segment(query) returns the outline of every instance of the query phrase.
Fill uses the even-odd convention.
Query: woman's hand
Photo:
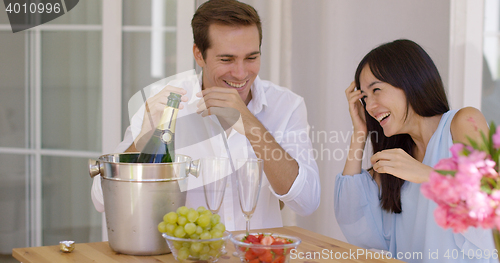
[[[371,157],[371,162],[375,171],[379,173],[387,173],[410,182],[416,183],[420,183],[427,182],[430,174],[433,169],[430,167],[420,162],[415,159],[410,155],[403,150],[399,148],[395,149],[391,149],[385,150],[378,152]]]
[[[345,91],[349,106],[349,110],[351,118],[354,128],[354,134],[363,133],[366,138],[367,130],[364,108],[360,100],[363,96],[360,90],[355,88],[355,82],[353,81]]]
[[[356,90],[355,83],[353,81],[345,91],[349,106],[349,110],[354,129],[351,138],[348,155],[343,171],[343,175],[353,175],[361,173],[361,169],[364,150],[367,137],[367,128],[365,118],[365,113],[364,108],[360,101],[363,95],[362,95],[360,90]]]

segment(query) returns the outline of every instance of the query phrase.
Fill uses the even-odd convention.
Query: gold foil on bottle
[[[60,251],[67,253],[69,253],[73,251],[75,247],[74,241],[60,241]]]

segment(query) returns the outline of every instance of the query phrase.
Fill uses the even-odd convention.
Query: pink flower
[[[497,207],[495,211],[494,224],[497,229],[500,229],[500,207]]]
[[[444,158],[446,159],[441,159],[434,167],[434,169],[439,170],[449,171],[453,171],[457,170],[457,162],[452,158]]]
[[[432,171],[430,175],[429,180],[427,183],[422,184],[421,189],[422,194],[426,197],[435,201],[439,205],[453,204],[460,201],[460,189],[457,188],[455,181],[453,177],[448,175],[444,176],[434,171]]]
[[[458,158],[458,157],[461,153],[463,151],[464,145],[460,143],[454,143],[450,148],[450,150],[454,159]]]
[[[492,205],[494,205],[494,201],[490,199],[490,197],[485,193],[480,191],[476,191],[469,196],[466,200],[467,207],[469,210],[469,217],[476,219],[480,222],[484,222],[487,218],[491,217],[494,211]]]
[[[498,202],[499,200],[500,202],[500,190],[493,190],[491,196],[490,194],[491,199]]]
[[[434,212],[434,216],[437,224],[444,228],[451,228],[455,233],[464,232],[470,227],[481,227],[487,229],[496,228],[500,229],[500,177],[496,160],[491,159],[492,157],[497,158],[500,147],[500,129],[499,128],[487,144],[492,142],[495,149],[492,151],[485,151],[458,143],[455,144],[449,149],[453,157],[440,160],[434,167],[435,171],[431,172],[428,182],[421,185],[421,193],[426,197],[436,202],[438,206]],[[483,142],[477,142],[478,146]]]
[[[498,149],[499,147],[500,149],[500,129],[498,128],[497,127],[496,132],[492,137],[493,142],[493,146]]]

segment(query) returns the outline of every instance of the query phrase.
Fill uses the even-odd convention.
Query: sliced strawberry
[[[245,254],[245,259],[248,261],[252,260],[257,258],[258,260],[258,256],[254,254],[251,250],[248,250]]]
[[[266,249],[264,248],[258,248],[252,247],[254,248],[250,248],[250,249],[252,252],[254,254],[258,256],[259,256],[266,252]]]
[[[285,239],[280,237],[275,237],[275,241],[279,241],[285,244],[289,242]]]
[[[281,255],[279,256],[278,256],[271,262],[274,263],[284,263],[285,261],[285,256]]]
[[[259,243],[264,237],[264,233],[263,235],[262,233],[258,235],[258,237]]]
[[[244,246],[241,246],[239,249],[242,251],[246,251],[248,248]],[[243,242],[246,243],[251,243],[251,242],[245,239]]]
[[[257,243],[255,242],[259,243],[260,240],[259,240],[257,236],[252,235],[248,235],[246,238],[246,240],[250,242],[251,243]]]
[[[260,242],[261,244],[266,245],[270,245],[275,241],[273,237],[271,236],[264,236]]]
[[[257,258],[254,259],[249,261],[248,263],[260,263],[260,260]]]
[[[280,248],[273,248],[272,251],[277,255],[282,255],[284,252],[284,248],[282,247]],[[279,240],[277,238],[276,241],[275,241],[271,244],[272,246],[276,245],[280,246],[278,245],[284,245],[285,243],[281,241],[277,241]]]
[[[259,260],[263,262],[271,263],[273,259],[273,255],[271,251],[270,250],[266,250],[263,254],[259,256]]]

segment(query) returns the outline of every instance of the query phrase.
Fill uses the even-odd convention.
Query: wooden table
[[[381,257],[381,254],[376,254],[372,252],[350,244],[297,227],[285,227],[261,230],[254,231],[256,232],[276,233],[300,237],[303,241],[299,246],[296,253],[292,255],[292,262],[306,262],[308,263],[319,262],[402,262],[395,259],[389,259],[385,256]],[[140,263],[176,262],[172,254],[156,256],[134,256],[119,254],[111,250],[107,242],[97,242],[93,243],[77,243],[73,252],[69,253],[60,252],[58,245],[54,246],[33,247],[25,248],[17,248],[13,249],[13,257],[24,263],[58,263],[73,262],[82,263],[86,262],[127,263]],[[224,256],[220,258],[218,262],[240,262],[238,257],[233,256],[234,248],[230,241],[226,247],[228,253]],[[233,233],[240,233],[243,231],[237,231]]]

